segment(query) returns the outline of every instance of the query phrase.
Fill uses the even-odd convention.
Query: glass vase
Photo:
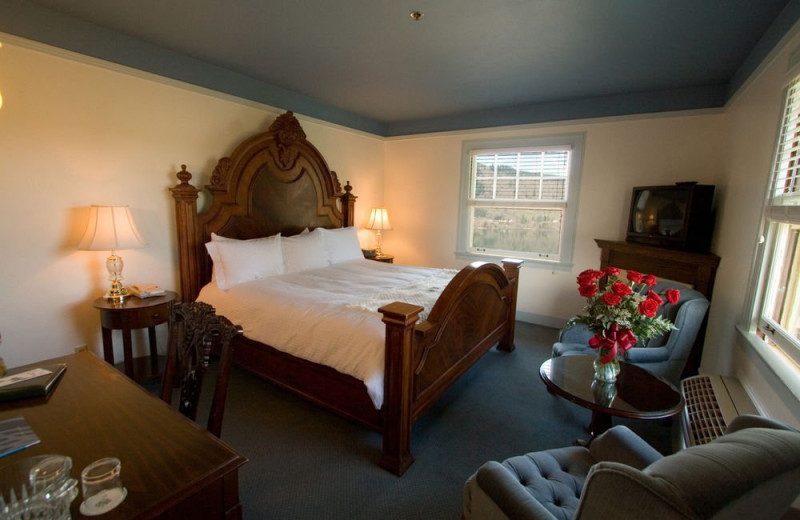
[[[615,382],[620,370],[619,359],[615,356],[608,362],[604,364],[602,360],[608,353],[605,349],[601,349],[593,362],[593,366],[596,380],[604,382]]]
[[[595,403],[606,407],[610,407],[614,400],[617,394],[617,390],[616,383],[603,381],[595,379],[591,385],[594,401]]]

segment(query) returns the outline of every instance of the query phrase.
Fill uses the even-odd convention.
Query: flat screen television
[[[626,240],[630,242],[639,243],[660,247],[697,252],[708,252],[710,245],[714,224],[713,205],[714,185],[702,185],[692,182],[684,182],[673,185],[636,187],[633,188]]]

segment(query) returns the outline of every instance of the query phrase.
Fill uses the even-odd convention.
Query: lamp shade
[[[367,226],[367,229],[376,230],[392,230],[387,211],[385,208],[372,208],[370,214]]]
[[[145,244],[137,229],[128,206],[105,206],[93,205],[90,209],[89,220],[86,231],[78,247],[83,250],[97,250],[114,251],[135,248]]]

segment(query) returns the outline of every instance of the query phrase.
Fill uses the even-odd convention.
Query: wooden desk
[[[592,418],[589,428],[590,436],[595,437],[610,428],[612,416],[640,419],[659,419],[673,416],[681,412],[684,406],[684,400],[679,391],[671,385],[648,371],[637,366],[621,361],[619,375],[614,385],[615,395],[599,395],[592,385],[594,379],[593,356],[576,355],[551,358],[543,363],[540,368],[540,377],[549,389],[568,400],[592,411]]]
[[[122,329],[123,345],[124,369],[126,375],[132,379],[139,380],[151,379],[159,376],[159,368],[155,326],[168,322],[171,303],[177,298],[177,293],[167,290],[164,295],[143,299],[133,296],[126,297],[122,303],[110,301],[100,298],[96,299],[93,304],[100,312],[104,358],[109,364],[114,365],[114,356],[112,334],[113,329]],[[142,363],[136,363],[140,368],[139,373],[134,369],[131,330],[147,328],[149,334],[150,366],[149,374],[144,373]]]
[[[56,363],[67,363],[67,370],[48,400],[41,398],[0,403],[0,420],[22,415],[41,440],[39,444],[0,460],[1,467],[34,455],[51,454],[69,455],[73,460],[72,477],[80,479],[81,470],[95,460],[110,456],[120,458],[122,465],[121,479],[128,492],[127,498],[116,508],[102,516],[103,520],[138,519],[241,519],[237,470],[248,460],[196,424],[172,409],[93,354],[83,352],[34,364],[30,367]],[[82,497],[79,493],[71,508],[73,519],[87,518],[78,511]]]

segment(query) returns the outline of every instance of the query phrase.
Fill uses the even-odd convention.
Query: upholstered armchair
[[[781,519],[800,492],[800,433],[768,419],[754,416],[742,416],[733,421],[724,435],[705,445],[695,446],[664,457],[624,426],[616,426],[595,439],[587,448],[575,446],[532,453],[511,458],[501,463],[488,461],[465,483],[463,519],[468,520],[549,520],[628,519],[657,518],[661,520],[698,519],[730,520],[744,518]]]
[[[658,312],[669,319],[678,328],[669,333],[649,340],[646,345],[634,347],[627,351],[624,360],[648,370],[677,386],[707,311],[709,303],[702,293],[681,284],[662,281],[652,288],[659,293],[671,288],[678,288],[681,293],[679,301],[673,305],[666,302]],[[597,354],[589,345],[589,340],[593,335],[585,325],[579,324],[563,329],[559,335],[558,342],[553,345],[552,356]]]

